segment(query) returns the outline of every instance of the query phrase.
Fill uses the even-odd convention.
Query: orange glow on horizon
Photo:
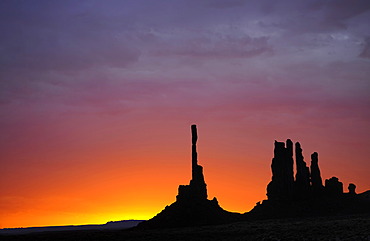
[[[2,157],[7,161],[3,167],[0,185],[0,228],[33,226],[44,226],[95,223],[104,223],[114,220],[151,218],[176,199],[178,185],[188,184],[191,177],[190,121],[158,120],[133,121],[123,127],[119,119],[105,123],[104,121],[83,125],[83,121],[76,117],[59,124],[51,123],[49,127],[45,125],[38,129],[36,133],[27,133],[41,138],[26,137],[21,141],[4,143],[6,151]],[[301,142],[305,161],[309,164],[309,156],[314,151],[319,152],[319,163],[323,179],[336,175],[344,184],[344,189],[351,182],[357,184],[357,193],[370,189],[366,171],[370,164],[362,158],[369,155],[365,144],[360,141],[367,138],[366,134],[356,135],[360,139],[340,138],[336,126],[325,126],[315,129],[293,128],[289,126],[276,128],[266,128],[265,123],[229,125],[222,121],[198,121],[198,163],[203,166],[209,199],[217,197],[221,207],[230,211],[243,213],[252,209],[257,202],[266,198],[266,186],[271,178],[270,166],[273,155],[273,141],[290,139]],[[356,164],[348,168],[347,160],[356,160]],[[340,125],[341,133],[350,132]],[[88,116],[83,118],[87,122],[91,120]],[[79,124],[82,128],[77,128],[75,123]]]

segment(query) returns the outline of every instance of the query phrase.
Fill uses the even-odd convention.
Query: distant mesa
[[[348,187],[348,193],[344,193],[343,188],[343,184],[336,176],[325,180],[325,186],[323,183],[319,166],[318,152],[312,153],[310,168],[304,160],[302,147],[299,142],[296,142],[293,149],[293,142],[289,139],[285,142],[274,141],[274,154],[271,165],[272,177],[267,186],[267,199],[257,203],[251,211],[244,214],[233,213],[225,210],[220,207],[216,198],[211,200],[207,199],[207,186],[204,179],[203,171],[203,167],[198,164],[197,149],[197,142],[198,138],[196,125],[191,125],[192,143],[192,178],[189,185],[180,185],[178,189],[178,194],[175,202],[168,206],[162,211],[150,220],[142,222],[137,226],[140,228],[155,228],[172,227],[195,226],[226,223],[245,220],[251,220],[271,218],[297,217],[363,213],[370,213],[370,190],[361,194],[356,194],[356,185],[351,183]],[[294,163],[295,161],[296,171],[294,177]]]

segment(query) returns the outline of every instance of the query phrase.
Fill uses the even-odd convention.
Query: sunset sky
[[[306,162],[310,164],[310,154],[317,150],[323,179],[337,176],[347,190],[348,183],[356,183],[358,193],[370,189],[370,1],[366,0],[130,0],[81,1],[33,0],[1,0],[0,6],[0,228],[100,223],[129,219],[149,219],[176,200],[178,184],[188,184],[191,177],[191,124],[197,124],[199,164],[203,166],[210,199],[216,196],[223,209],[245,213],[257,202],[266,198],[266,186],[270,180],[274,140],[284,141],[288,138],[301,143]]]

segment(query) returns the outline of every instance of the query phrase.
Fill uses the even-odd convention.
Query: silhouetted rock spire
[[[305,198],[309,195],[310,189],[310,176],[309,169],[306,165],[302,152],[302,150],[301,146],[299,142],[296,142],[295,146],[296,166],[296,171],[295,190],[295,194],[297,198]]]
[[[279,142],[275,141],[274,146],[274,155],[271,166],[272,172],[272,178],[271,182],[267,185],[267,195],[269,200],[286,200],[291,199],[293,192],[294,177],[293,174],[293,145],[292,141],[288,139],[286,142],[286,148],[284,142]]]
[[[191,127],[192,141],[192,176],[193,174],[192,178],[194,179],[194,171],[197,166],[198,166],[197,153],[196,145],[198,138],[197,134],[197,130],[196,125],[192,125]]]
[[[322,194],[323,188],[322,180],[320,171],[318,163],[318,154],[317,152],[313,152],[315,153],[311,154],[311,168],[310,166],[311,171],[311,175],[312,191],[313,195],[315,195],[317,196]]]
[[[192,125],[191,127],[192,139],[192,178],[189,185],[180,185],[178,191],[177,200],[181,201],[182,200],[192,200],[207,199],[207,193],[206,184],[204,180],[203,171],[203,167],[199,165],[198,166],[197,151],[196,145],[198,138],[196,125]]]
[[[192,139],[192,179],[190,182],[190,186],[192,190],[193,188],[192,194],[195,197],[205,199],[207,198],[207,193],[206,184],[204,180],[203,171],[203,167],[199,165],[198,166],[197,152],[196,143],[198,138],[196,125],[192,125],[191,127]]]

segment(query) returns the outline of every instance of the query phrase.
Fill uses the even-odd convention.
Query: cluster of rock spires
[[[370,190],[358,196],[355,191],[356,187],[352,182],[348,187],[349,193],[343,193],[343,184],[336,176],[325,180],[325,185],[323,185],[320,169],[318,163],[318,152],[311,153],[311,164],[309,168],[304,160],[301,146],[299,142],[295,142],[295,153],[296,173],[294,178],[293,142],[289,139],[285,142],[287,143],[275,141],[274,148],[274,155],[271,166],[272,174],[272,179],[267,186],[267,195],[268,199],[258,203],[250,212],[244,215],[250,218],[292,217],[319,215],[348,214],[365,212],[370,213],[370,202],[368,197]]]
[[[364,213],[370,214],[370,190],[361,194],[356,194],[356,186],[352,183],[348,185],[349,193],[343,193],[343,185],[336,176],[325,180],[325,185],[323,185],[320,171],[318,163],[318,153],[314,152],[311,156],[311,164],[309,168],[304,160],[300,143],[296,141],[295,148],[295,153],[296,173],[294,178],[293,142],[288,139],[286,143],[275,141],[274,148],[274,155],[271,166],[272,174],[272,180],[267,186],[267,195],[268,199],[258,203],[251,211],[243,214],[228,212],[220,207],[216,198],[209,200],[207,198],[207,186],[204,179],[203,171],[203,167],[198,164],[197,149],[197,130],[196,125],[191,125],[192,141],[192,178],[189,185],[179,185],[178,194],[175,202],[168,206],[162,211],[150,220],[140,223],[138,228],[154,228],[173,227],[194,226],[227,223],[238,221],[268,218],[299,217],[305,216],[322,215]]]
[[[275,141],[274,155],[271,166],[272,172],[272,179],[267,188],[267,192],[268,200],[278,201],[295,200],[304,200],[308,198],[317,198],[324,195],[329,196],[340,196],[343,192],[343,184],[335,177],[325,180],[325,185],[323,187],[321,175],[318,163],[318,153],[314,152],[311,156],[311,166],[308,168],[302,154],[302,149],[299,142],[295,142],[295,151],[296,173],[294,180],[294,173],[293,168],[294,164],[293,153],[293,143],[289,138],[286,142],[286,147],[284,142],[279,142]],[[355,194],[355,184],[350,184],[352,189],[351,193]]]

